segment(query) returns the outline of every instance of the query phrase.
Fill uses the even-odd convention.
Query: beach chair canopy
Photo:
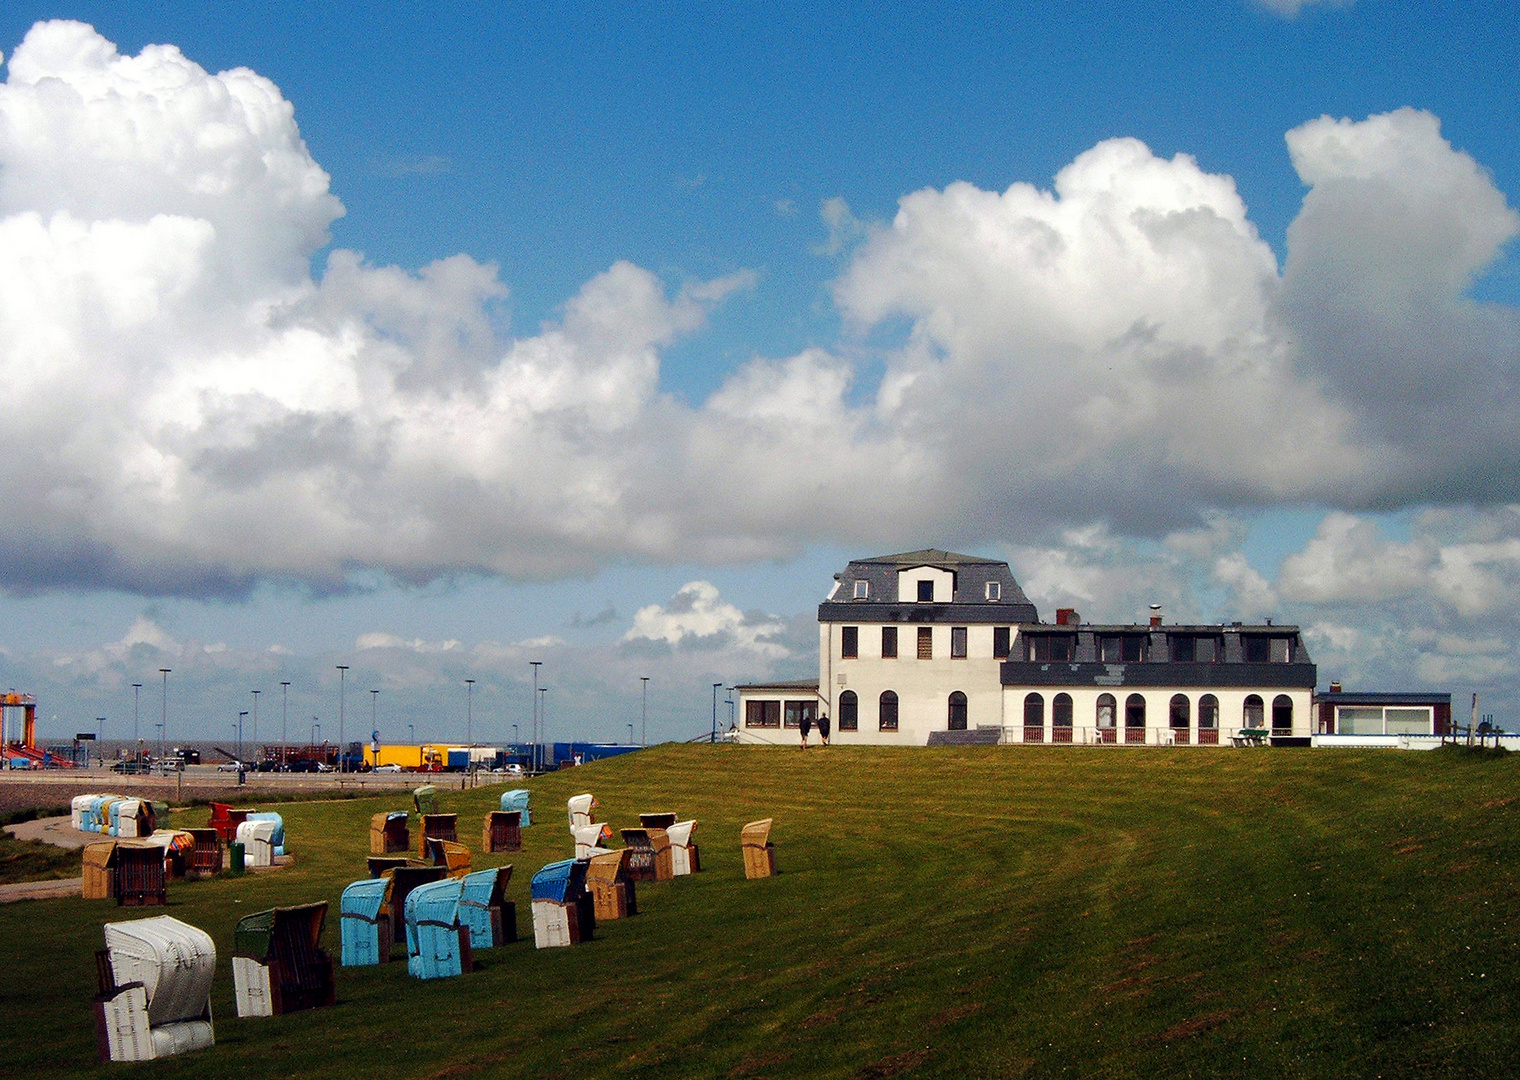
[[[388,958],[390,939],[388,924],[382,933],[381,921],[388,918],[388,895],[391,884],[390,879],[365,879],[351,884],[344,889],[340,902],[341,961],[345,967],[381,964]]]
[[[741,831],[741,845],[763,847],[767,842],[773,819],[769,818],[746,824]]]
[[[507,811],[519,811],[521,815],[520,826],[525,828],[531,824],[530,815],[530,800],[531,792],[526,789],[514,789],[503,792],[500,799],[500,809]]]
[[[615,884],[622,871],[628,853],[626,849],[600,850],[587,857],[586,885],[590,887]]]
[[[667,834],[672,845],[681,846],[686,846],[690,844],[692,835],[698,823],[695,819],[682,822],[677,822],[667,828]]]
[[[533,901],[545,900],[561,904],[572,903],[584,889],[587,864],[584,860],[570,859],[549,864],[542,868],[533,876],[531,884],[531,897]]]
[[[575,827],[571,829],[575,844],[577,858],[584,858],[589,850],[600,846],[601,842],[611,840],[613,836],[613,832],[609,824],[603,823],[592,823]]]
[[[586,793],[571,797],[568,801],[569,823],[572,829],[578,826],[587,824],[591,821],[593,811],[600,805],[591,793]]]
[[[461,880],[461,894],[459,904],[459,919],[470,931],[472,948],[492,948],[500,944],[492,916],[496,911],[496,925],[502,922],[502,909],[506,906],[505,891],[512,875],[512,865],[501,868],[478,871],[465,875]],[[515,938],[515,918],[511,930]]]
[[[409,974],[421,978],[445,977],[461,974],[467,970],[469,943],[468,932],[460,930],[459,905],[462,889],[462,879],[451,878],[418,886],[406,897],[405,914]]]
[[[159,916],[140,920],[104,924],[104,935],[114,978],[118,986],[131,982],[143,982],[147,995],[150,1026],[157,1026],[178,1021],[202,1018],[206,1011],[216,964],[215,946],[209,934],[169,916]]]
[[[269,841],[278,849],[275,854],[284,854],[284,846],[286,842],[284,825],[282,816],[275,812],[254,812],[248,813],[246,821],[271,821],[276,825]]]

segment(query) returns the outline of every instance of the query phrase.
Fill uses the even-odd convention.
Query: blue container
[[[503,792],[500,802],[500,808],[504,811],[520,811],[520,827],[527,827],[531,824],[529,803],[531,792],[526,789],[516,789]]]
[[[380,964],[388,953],[390,934],[388,924],[383,935],[378,921],[384,907],[389,879],[363,879],[346,887],[341,896],[340,912],[341,940],[341,961],[344,966],[364,966]]]
[[[585,875],[588,864],[583,860],[570,859],[545,865],[533,877],[531,883],[531,897],[533,901],[546,900],[561,904],[573,903],[585,889]]]
[[[418,886],[407,895],[405,906],[405,915],[409,974],[422,979],[458,976],[464,972],[463,946],[458,913],[462,884],[460,879],[448,878]]]
[[[447,752],[447,768],[451,770],[466,771],[469,765],[469,751],[462,749],[456,750],[452,749]]]

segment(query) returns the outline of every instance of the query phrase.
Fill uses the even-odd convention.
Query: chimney
[[[1342,683],[1338,680],[1332,680],[1329,685],[1329,693],[1337,694],[1342,692]]]
[[[1079,625],[1081,620],[1079,614],[1072,608],[1058,608],[1056,614],[1056,625],[1069,626]]]
[[[1150,604],[1150,627],[1160,627],[1162,624],[1161,605],[1157,604]]]

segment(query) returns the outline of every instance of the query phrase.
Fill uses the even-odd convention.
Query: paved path
[[[40,841],[71,850],[80,849],[94,841],[111,837],[75,830],[72,826],[71,817],[63,816],[29,821],[3,827],[5,832],[20,840]]]
[[[51,899],[82,895],[82,878],[72,878],[46,881],[26,882],[0,885],[0,904],[24,900]]]

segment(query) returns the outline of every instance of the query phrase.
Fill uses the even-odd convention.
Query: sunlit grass
[[[170,913],[208,930],[219,944],[216,1049],[150,1066],[155,1076],[518,1077],[905,1076],[1497,1076],[1515,1073],[1520,1051],[1507,1021],[1516,1004],[1515,848],[1517,760],[1442,753],[998,748],[781,750],[672,745],[532,781],[536,820],[519,855],[477,857],[477,865],[516,864],[511,896],[527,933],[530,871],[572,851],[563,808],[567,796],[589,789],[614,827],[635,823],[637,811],[667,809],[698,818],[703,874],[640,889],[638,917],[599,926],[596,942],[573,949],[535,951],[529,941],[479,954],[483,970],[456,980],[417,982],[398,961],[383,969],[340,969],[337,1008],[266,1020],[236,1020],[228,955],[237,917],[274,904],[330,900],[328,947],[337,953],[337,900],[343,885],[362,876],[370,814],[405,806],[405,796],[281,805],[297,864],[276,873],[173,886]],[[145,914],[69,899],[0,907],[6,977],[0,980],[0,1061],[16,1075],[121,1075],[95,1065],[89,1005],[101,922]],[[737,840],[741,825],[772,815],[781,877],[745,882]],[[442,795],[472,850],[501,786]],[[207,811],[197,807],[175,821],[200,825]]]

